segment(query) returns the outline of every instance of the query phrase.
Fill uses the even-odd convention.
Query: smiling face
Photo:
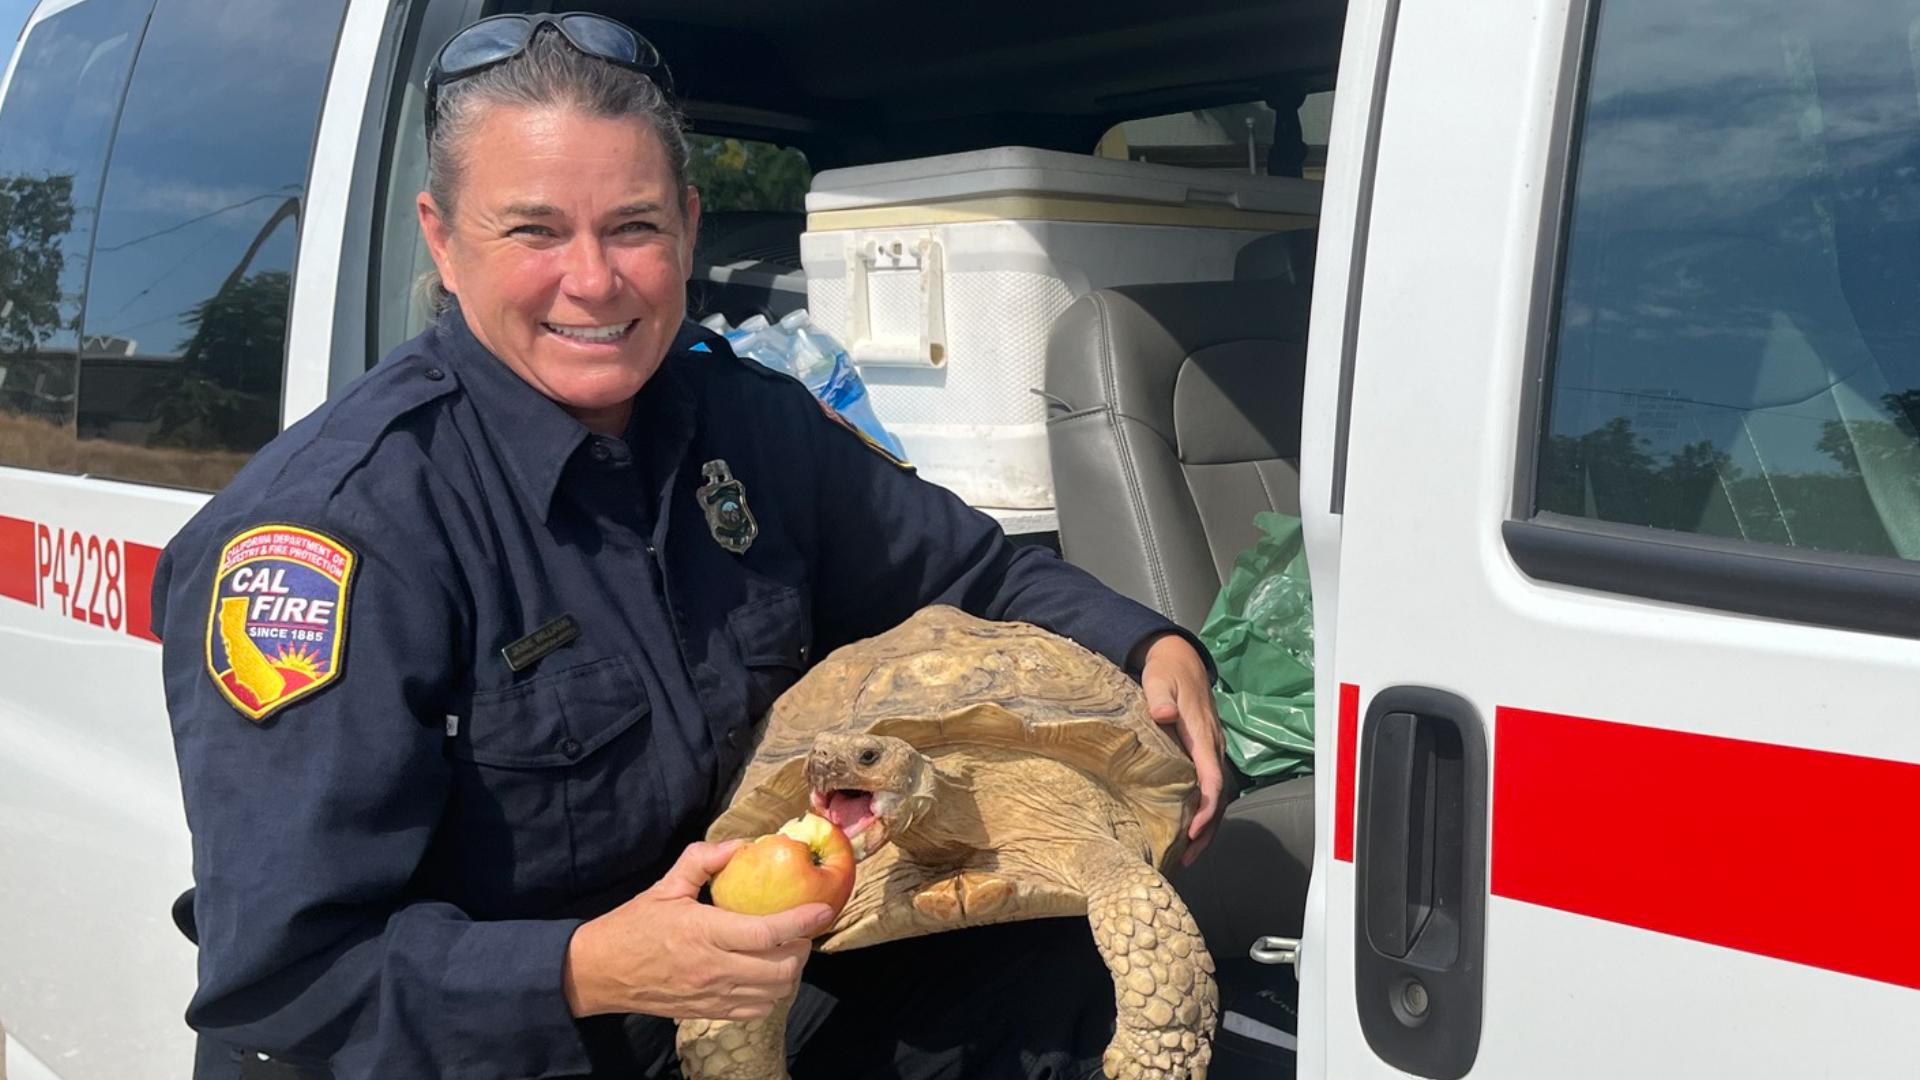
[[[687,188],[684,209],[663,144],[646,123],[592,116],[571,108],[496,105],[485,110],[463,141],[457,201],[449,217],[426,192],[417,199],[423,230],[444,286],[458,298],[465,319],[479,341],[522,378],[600,434],[623,432],[633,397],[660,366],[681,324],[699,217],[698,193]]]

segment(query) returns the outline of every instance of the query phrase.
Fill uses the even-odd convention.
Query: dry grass
[[[199,491],[214,491],[224,486],[252,454],[229,451],[140,446],[92,438],[76,442],[68,427],[39,419],[0,415],[0,465],[124,480]]]
[[[0,464],[24,468],[65,472],[71,470],[75,448],[71,435],[60,425],[32,418],[0,415]]]

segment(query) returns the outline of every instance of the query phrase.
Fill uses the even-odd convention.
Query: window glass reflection
[[[67,471],[72,469],[78,327],[101,179],[116,111],[149,6],[145,0],[92,0],[44,19],[21,44],[18,63],[0,115],[0,465]]]
[[[1920,5],[1908,0],[1866,0],[1836,7],[1804,0],[1769,0],[1733,6],[1651,0],[1608,0],[1601,11],[1581,135],[1537,501],[1543,511],[1818,550],[1920,558],[1920,100]]]
[[[278,429],[289,301],[302,197],[343,0],[233,4],[217,0],[162,0],[154,13],[127,96],[103,198],[88,297],[77,425],[80,467],[91,474],[210,490],[219,487]]]

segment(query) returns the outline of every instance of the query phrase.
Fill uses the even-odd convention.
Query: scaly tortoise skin
[[[728,807],[707,832],[712,841],[763,835],[810,808],[843,823],[861,858],[852,899],[816,947],[831,952],[957,928],[1051,916],[1086,915],[1115,984],[1118,1025],[1102,1063],[1113,1080],[1201,1080],[1205,1075],[1218,1008],[1212,961],[1190,912],[1158,870],[1178,845],[1198,800],[1195,769],[1179,747],[1150,717],[1140,688],[1107,660],[1063,638],[1025,624],[987,622],[947,607],[931,607],[886,634],[835,651],[777,701]],[[785,1080],[785,1004],[760,1022],[683,1021],[677,1036],[683,1072],[691,1080]]]

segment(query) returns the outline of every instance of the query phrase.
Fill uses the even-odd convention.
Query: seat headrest
[[[1259,280],[1283,280],[1304,288],[1310,287],[1317,239],[1317,229],[1297,229],[1268,234],[1245,245],[1236,256],[1233,276],[1236,281]]]
[[[1047,352],[1047,393],[1072,412],[1106,406],[1151,426],[1190,464],[1298,457],[1299,377],[1306,339],[1308,293],[1284,281],[1257,280],[1127,286],[1097,291],[1075,302],[1055,320]]]

